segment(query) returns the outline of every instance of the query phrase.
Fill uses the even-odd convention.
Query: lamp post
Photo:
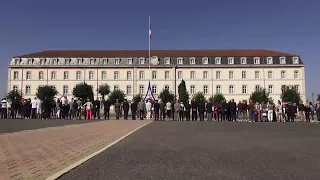
[[[177,65],[175,65],[174,70],[175,75],[174,76],[174,90],[175,98],[175,102],[177,100],[176,97],[177,85],[176,87],[177,82],[176,84],[177,77],[176,79],[177,74],[176,76]]]

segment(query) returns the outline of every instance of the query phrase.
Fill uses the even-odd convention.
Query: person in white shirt
[[[37,99],[35,96],[34,100],[31,101],[31,115],[32,119],[36,119],[36,115],[38,103]]]
[[[151,115],[152,105],[149,99],[146,104],[147,118],[147,120],[151,120]]]
[[[7,101],[5,97],[3,100],[2,98],[1,105],[1,118],[7,118]]]
[[[42,118],[42,102],[39,98],[37,101],[37,108],[36,112],[37,118]]]
[[[167,121],[170,120],[171,120],[172,109],[172,105],[171,102],[167,102],[166,105],[167,117]]]

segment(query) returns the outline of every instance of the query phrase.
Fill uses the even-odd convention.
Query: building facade
[[[151,81],[152,91],[156,98],[163,88],[167,88],[178,95],[178,86],[182,79],[185,80],[187,89],[191,95],[200,91],[208,97],[217,93],[222,93],[227,99],[244,100],[248,100],[250,95],[255,89],[260,87],[265,88],[270,92],[270,96],[275,100],[280,100],[281,88],[286,85],[293,85],[298,89],[304,102],[306,98],[305,79],[305,66],[299,56],[291,54],[267,50],[152,50],[149,64],[149,52],[146,50],[117,50],[95,51],[79,51],[75,50],[67,51],[53,51],[55,50],[17,56],[12,59],[8,68],[8,91],[15,89],[21,90],[25,97],[34,97],[39,86],[50,85],[56,88],[60,95],[72,96],[72,89],[78,83],[84,82],[93,86],[95,97],[100,97],[96,90],[99,85],[107,83],[111,86],[111,89],[119,89],[125,92],[129,101],[135,95],[139,93],[144,94],[147,92],[149,79]]]

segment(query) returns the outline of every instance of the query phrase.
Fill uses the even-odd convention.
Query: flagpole
[[[150,84],[151,76],[151,72],[150,68],[151,60],[151,33],[150,35],[151,31],[150,33],[151,29],[151,18],[149,15],[149,50],[148,48],[149,52],[148,50],[149,56],[149,82]]]

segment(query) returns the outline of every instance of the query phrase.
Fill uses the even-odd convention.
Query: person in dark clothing
[[[205,106],[205,102],[199,102],[198,107],[198,109],[200,121],[204,121]]]
[[[294,120],[295,112],[294,107],[290,101],[286,107],[286,109],[287,119],[288,117],[287,122],[294,122]]]
[[[227,115],[229,107],[229,104],[224,100],[221,106],[221,121],[226,121],[227,119]]]
[[[50,118],[51,107],[51,103],[50,98],[49,100],[47,96],[46,95],[42,103],[43,114],[43,118],[46,119]]]
[[[229,103],[229,114],[230,112],[229,117],[229,121],[236,121],[236,116],[237,106],[236,101],[235,103],[233,98]]]
[[[296,119],[298,111],[298,107],[296,103],[293,103],[294,115],[294,120],[292,121],[296,121]]]
[[[132,120],[136,120],[137,105],[137,103],[136,103],[133,101],[132,101],[130,109],[131,109],[131,112]]]
[[[159,121],[160,109],[160,104],[157,99],[156,101],[155,99],[155,102],[153,106],[154,110],[154,117],[155,119],[153,120],[158,121]]]
[[[185,108],[185,115],[184,113],[186,120],[186,121],[190,121],[190,116],[191,106],[188,102],[184,104]]]
[[[17,116],[19,108],[19,101],[20,103],[19,99],[16,98],[18,97],[14,97],[14,99],[12,101],[11,110],[12,108],[11,114],[11,118],[17,118]]]
[[[211,101],[209,101],[206,105],[206,109],[207,119],[208,121],[212,121],[213,117],[212,118],[213,114],[212,116],[213,113],[212,108],[213,110],[213,105]]]
[[[104,118],[109,120],[110,110],[111,103],[109,99],[103,102],[104,110]]]
[[[128,120],[128,114],[130,105],[129,104],[127,100],[125,99],[122,105],[122,107],[124,114],[124,119],[127,120]]]
[[[26,101],[24,111],[25,109],[25,116],[28,120],[29,118],[30,120],[32,107],[31,104],[31,99],[30,98]]]
[[[305,107],[305,111],[304,109],[305,114],[306,122],[310,122],[310,116],[312,109],[310,106],[310,105],[307,104]]]
[[[100,101],[97,99],[93,101],[93,119],[96,119],[96,116],[99,120],[100,118]]]
[[[165,108],[165,103],[164,102],[160,102],[160,120],[165,120],[166,113]]]
[[[191,102],[192,116],[192,121],[197,121],[197,113],[198,107],[197,103],[193,100]]]

